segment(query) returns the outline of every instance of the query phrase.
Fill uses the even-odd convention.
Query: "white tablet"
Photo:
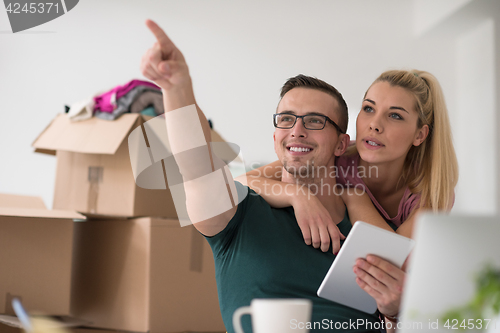
[[[353,267],[357,258],[365,258],[369,254],[376,255],[390,262],[399,267],[401,267],[409,254],[414,245],[414,241],[405,237],[378,227],[373,226],[364,222],[358,221],[354,225],[339,252],[318,290],[317,294],[321,297],[368,313],[375,313],[377,308],[377,304],[371,296],[358,286],[356,282],[356,276],[353,271]]]

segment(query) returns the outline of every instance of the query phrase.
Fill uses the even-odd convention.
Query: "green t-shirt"
[[[233,333],[232,316],[237,308],[250,305],[251,300],[255,298],[305,298],[313,300],[313,309],[310,332],[325,332],[339,329],[344,332],[367,332],[376,325],[380,325],[378,316],[365,313],[322,298],[317,296],[317,290],[335,258],[331,251],[326,253],[305,244],[292,207],[277,209],[273,208],[260,196],[250,189],[247,196],[238,206],[237,212],[222,232],[207,239],[213,251],[221,313],[228,333]],[[346,212],[345,218],[337,225],[346,237],[352,227]],[[244,316],[241,321],[245,332],[251,332],[250,316]],[[249,188],[236,182],[239,194],[247,192]]]

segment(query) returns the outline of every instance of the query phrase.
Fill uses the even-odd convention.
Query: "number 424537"
[[[491,325],[496,326],[496,322],[495,320],[487,319],[467,319],[469,320],[464,319],[460,322],[456,319],[449,319],[444,323],[444,327],[448,329],[486,329]]]

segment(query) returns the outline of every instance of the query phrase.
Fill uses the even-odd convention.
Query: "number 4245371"
[[[21,3],[9,3],[6,9],[7,13],[15,13],[13,14],[22,13],[41,13],[39,14],[46,13],[50,13],[51,9],[57,13],[59,12],[59,3],[26,3],[21,7]]]

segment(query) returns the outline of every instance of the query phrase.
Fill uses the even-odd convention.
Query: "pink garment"
[[[133,80],[123,85],[114,88],[107,92],[93,98],[95,102],[94,111],[99,110],[103,112],[107,112],[112,113],[116,106],[116,101],[120,98],[125,95],[131,90],[137,86],[142,85],[150,87],[156,89],[161,90],[158,86],[153,83],[145,81],[139,80]]]
[[[358,170],[358,166],[360,155],[358,153],[348,156],[343,155],[337,158],[336,163],[338,169],[336,181],[343,186],[349,186],[353,187],[357,185],[363,187],[380,213],[386,221],[391,222],[398,227],[407,219],[411,213],[418,205],[420,198],[420,194],[411,193],[408,187],[405,190],[403,197],[400,202],[397,215],[391,218],[374,197],[360,176],[364,174],[369,175],[370,170]],[[376,172],[374,169],[372,172]]]

